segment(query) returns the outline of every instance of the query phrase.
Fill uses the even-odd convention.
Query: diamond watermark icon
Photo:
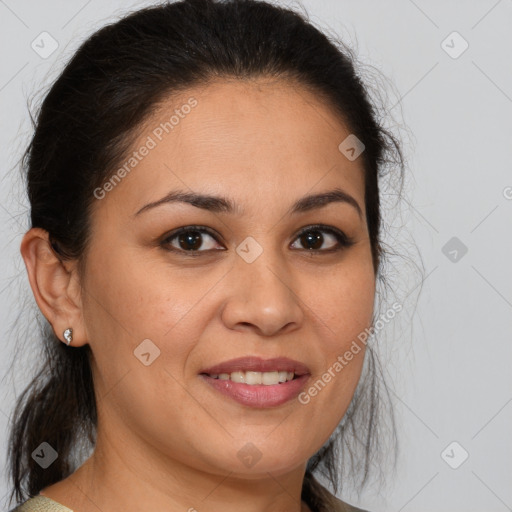
[[[469,458],[469,453],[456,441],[452,441],[441,453],[441,458],[453,469],[457,469]]]
[[[32,458],[44,469],[48,468],[58,457],[58,454],[50,444],[46,442],[42,442],[31,454]]]
[[[46,59],[50,57],[55,51],[59,45],[57,41],[47,32],[43,31],[31,42],[31,47],[41,58]]]
[[[349,136],[344,139],[338,147],[339,150],[348,160],[353,161],[357,159],[365,149],[365,146],[363,142],[357,138],[354,134],[350,134]]]
[[[453,59],[457,59],[468,49],[469,45],[467,41],[463,38],[461,34],[456,31],[452,31],[441,43],[441,48]]]
[[[133,353],[145,366],[151,365],[159,356],[161,352],[159,348],[149,339],[145,339],[137,346]]]
[[[253,237],[248,237],[236,247],[236,252],[248,263],[252,263],[262,254],[263,250],[261,246]]]
[[[237,453],[237,456],[246,467],[251,468],[261,459],[262,455],[261,451],[256,447],[253,443],[249,442],[242,447]]]
[[[442,252],[448,259],[454,263],[458,263],[465,255],[468,251],[468,247],[457,237],[452,237],[442,248]]]

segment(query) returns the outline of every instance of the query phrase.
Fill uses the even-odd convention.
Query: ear
[[[21,243],[20,250],[26,267],[31,288],[39,308],[52,327],[57,337],[66,344],[63,332],[70,326],[73,330],[72,346],[80,346],[88,343],[82,313],[81,290],[76,261],[64,261],[55,253],[49,241],[48,232],[40,228],[32,228],[24,236]]]

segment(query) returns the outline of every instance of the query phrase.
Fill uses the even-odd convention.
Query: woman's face
[[[345,354],[361,332],[372,323],[375,280],[365,212],[362,158],[348,159],[338,146],[351,134],[329,107],[308,92],[283,81],[271,83],[262,79],[252,82],[226,81],[191,89],[163,105],[145,125],[126,160],[125,172],[117,172],[108,185],[95,192],[91,240],[86,257],[82,309],[86,341],[91,345],[99,416],[98,442],[107,439],[130,463],[159,465],[169,463],[222,475],[230,472],[243,478],[282,474],[302,465],[325,443],[346,412],[359,378],[364,356],[364,346],[348,361]],[[215,198],[195,204],[163,199],[178,193],[222,197],[234,206],[231,212]],[[353,199],[327,202],[304,202],[305,197],[336,190]],[[256,373],[237,373],[232,378],[261,380],[267,384],[253,385],[205,376],[246,369]],[[268,366],[253,365],[248,361],[222,368],[215,367],[246,356],[261,359],[286,358],[292,361],[271,362]],[[301,377],[287,383],[275,384],[277,379],[294,368]],[[340,231],[353,241],[346,247],[333,233]],[[190,226],[190,232],[172,237],[177,229]],[[345,360],[341,371],[335,362]],[[299,200],[303,207],[292,211]]]

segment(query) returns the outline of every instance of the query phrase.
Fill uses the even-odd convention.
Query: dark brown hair
[[[31,226],[47,230],[53,248],[61,258],[82,261],[90,238],[90,211],[95,198],[93,191],[104,183],[125,157],[141,125],[169,95],[218,79],[282,78],[312,91],[330,105],[365,147],[362,157],[365,176],[365,206],[375,271],[378,276],[384,254],[381,238],[381,210],[379,196],[379,179],[389,165],[403,172],[403,160],[398,142],[381,124],[365,86],[355,71],[355,58],[348,47],[333,40],[316,28],[300,13],[257,0],[183,0],[142,9],[98,30],[81,45],[44,98],[34,122],[34,133],[21,161],[26,172]],[[42,331],[45,353],[40,370],[18,399],[14,413],[8,450],[10,473],[18,502],[71,474],[79,464],[78,450],[94,445],[97,422],[96,407],[90,363],[90,346],[69,347],[58,340],[47,322],[42,322]],[[351,477],[360,476],[360,487],[365,484],[380,444],[378,421],[382,411],[382,373],[373,348],[368,344],[365,360],[366,366],[350,406],[341,423],[324,447],[309,460],[303,487],[303,499],[317,511],[326,506],[312,476],[314,472],[327,476],[336,492],[344,480],[342,466],[347,465]],[[43,470],[30,455],[44,440],[58,452],[58,460]]]

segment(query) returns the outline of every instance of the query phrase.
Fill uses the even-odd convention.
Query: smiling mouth
[[[241,383],[251,385],[272,385],[283,384],[299,377],[294,372],[282,371],[275,371],[264,372],[250,371],[237,371],[230,373],[209,374],[205,373],[202,374],[214,379],[223,380],[228,380],[237,383]]]
[[[282,370],[261,372],[236,370],[230,373],[217,374],[204,372],[199,375],[207,384],[222,395],[243,405],[255,408],[264,409],[283,405],[293,400],[307,384],[310,374],[308,373],[301,374]]]

